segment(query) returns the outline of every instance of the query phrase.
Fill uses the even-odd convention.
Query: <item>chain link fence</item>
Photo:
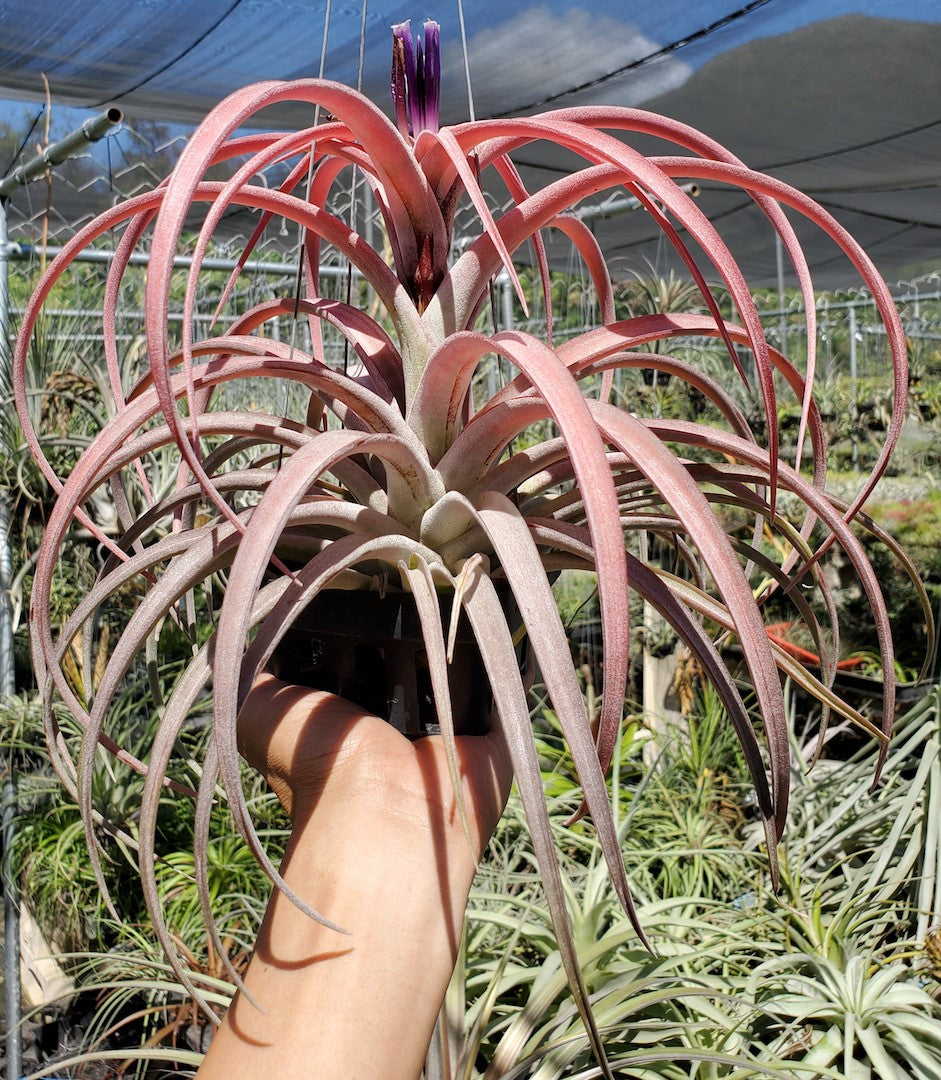
[[[44,266],[96,213],[121,200],[153,189],[179,156],[188,133],[155,122],[130,118],[92,149],[50,171],[47,178],[18,190],[6,205],[9,240],[10,335]],[[886,335],[868,293],[861,291],[821,297],[818,303],[817,397],[841,466],[864,467],[892,408]],[[259,218],[254,212],[232,207],[221,223],[196,294],[194,336],[220,332],[257,304],[297,294],[299,237],[296,228],[274,219],[239,272],[222,308],[216,309]],[[912,380],[902,466],[909,471],[923,471],[934,464],[941,413],[941,273],[895,284],[894,290],[909,342]],[[99,237],[95,251],[83,253],[46,303],[42,326],[49,373],[73,366],[84,370],[102,360],[101,308],[109,267],[121,230]],[[551,282],[553,335],[558,341],[597,325],[600,315],[594,289],[576,256],[554,268]],[[671,298],[681,297],[683,311],[702,303],[689,285],[662,279],[655,266],[625,269],[625,279],[615,283],[618,317],[670,309]],[[117,315],[118,340],[129,379],[140,372],[146,359],[143,331],[143,296],[147,256],[145,246],[134,257],[134,272],[125,275]],[[756,296],[768,339],[801,368],[808,353],[800,294],[791,288],[782,295],[766,290]],[[522,271],[530,309],[526,316],[504,275],[495,282],[491,304],[481,314],[481,322],[546,334],[547,322],[541,282],[533,270]],[[662,376],[618,371],[614,389],[620,400],[641,412],[688,415],[700,406]],[[327,245],[322,245],[320,291],[322,297],[352,302],[379,316],[378,306],[354,273]],[[735,393],[746,412],[753,413],[760,404],[736,375],[721,343],[701,338],[676,347]],[[332,210],[355,224],[370,244],[380,234],[381,222],[368,186],[361,177],[335,196]],[[306,320],[284,316],[267,323],[265,332],[307,351],[312,346]],[[36,117],[25,139],[8,133],[0,145],[9,166],[31,155],[43,135]],[[324,360],[344,368],[355,362],[342,335],[324,325]],[[782,386],[780,419],[784,441],[798,429],[799,406]],[[455,244],[458,250],[480,228],[472,209],[459,212]],[[494,359],[478,376],[490,392],[511,373]],[[269,385],[265,391],[273,401],[258,402],[259,386],[240,389],[263,407],[279,408],[279,390]],[[167,320],[171,343],[179,338],[182,302]],[[180,255],[178,297],[183,296],[187,257]],[[283,175],[275,168],[261,181],[275,186]]]

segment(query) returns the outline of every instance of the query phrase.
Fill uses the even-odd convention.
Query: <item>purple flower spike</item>
[[[397,125],[402,133],[414,136],[423,130],[437,131],[439,126],[440,66],[440,28],[439,23],[429,20],[424,23],[424,42],[413,40],[409,21],[393,26],[393,54],[391,88]]]
[[[393,38],[393,54],[391,80],[391,91],[397,126],[403,135],[410,134],[408,96],[408,86],[414,78],[415,60],[413,42],[409,20],[392,26]]]
[[[419,53],[419,67],[423,75],[423,92],[422,103],[424,107],[424,119],[420,127],[436,133],[439,127],[440,71],[440,25],[436,22],[429,20],[424,23],[424,54]]]

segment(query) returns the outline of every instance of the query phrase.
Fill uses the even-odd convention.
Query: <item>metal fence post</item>
[[[3,858],[0,868],[4,901],[4,991],[6,1014],[6,1075],[9,1080],[18,1080],[21,1075],[21,1000],[18,881],[12,853],[18,807],[15,756],[11,746],[5,766],[0,803],[2,826]],[[0,394],[5,395],[11,388],[9,265],[11,250],[9,242],[6,200],[18,186],[28,184],[90,143],[100,139],[123,119],[120,109],[110,108],[81,126],[0,180]],[[12,563],[9,539],[9,511],[4,497],[0,494],[0,698],[8,698],[15,693],[15,672],[10,591],[12,580]],[[0,402],[0,407],[10,408],[10,403]]]
[[[17,788],[14,752],[11,746],[5,762],[0,763],[3,774],[0,802],[0,820],[2,824],[2,867],[0,871],[3,893],[4,929],[4,996],[6,1025],[5,1048],[6,1076],[14,1080],[21,1076],[21,1037],[20,1026],[21,1002],[19,931],[19,898],[12,852],[17,806]],[[9,592],[12,579],[12,566],[8,536],[9,515],[5,495],[0,494],[0,699],[15,693],[15,677],[12,624]],[[9,248],[5,197],[0,197],[0,393],[6,393],[10,385],[9,319]]]
[[[851,391],[850,407],[851,423],[851,463],[854,473],[859,467],[859,435],[858,426],[859,420],[857,394],[858,368],[857,353],[857,335],[858,331],[856,309],[855,305],[850,305],[848,313],[849,360]]]
[[[21,1074],[21,1034],[20,1030],[21,1002],[19,931],[19,891],[12,850],[18,808],[15,752],[11,746],[3,765],[2,798],[2,878],[4,921],[4,993],[6,1024],[6,1076],[12,1080],[18,1080]],[[0,497],[0,701],[10,698],[15,691],[15,677],[12,624],[9,593],[12,577],[12,568],[8,538],[9,512],[4,500]],[[6,353],[6,341],[0,347],[0,352]]]

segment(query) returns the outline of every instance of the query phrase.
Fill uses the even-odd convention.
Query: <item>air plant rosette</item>
[[[498,585],[507,585],[573,758],[619,901],[635,918],[605,780],[621,721],[629,666],[629,597],[633,591],[660,612],[715,684],[749,762],[773,872],[788,802],[789,763],[782,672],[885,743],[893,714],[892,640],[879,584],[850,523],[871,493],[898,438],[906,400],[906,343],[888,289],[859,245],[827,211],[783,182],[752,170],[710,138],[679,122],[631,108],[587,107],[438,127],[438,29],[427,23],[418,49],[406,24],[394,29],[394,121],[352,88],[320,79],[257,83],[231,94],[197,128],[170,176],[152,192],[123,201],[80,230],[47,269],[25,313],[15,360],[17,406],[33,452],[58,496],[37,562],[31,619],[35,671],[45,691],[49,752],[84,809],[89,848],[99,864],[90,785],[93,760],[101,745],[146,775],[139,825],[139,868],[155,927],[183,982],[191,987],[162,916],[153,877],[156,814],[167,787],[175,741],[192,708],[212,686],[213,730],[198,789],[196,855],[203,907],[217,949],[205,873],[209,810],[221,782],[237,829],[276,883],[290,893],[253,828],[240,783],[235,721],[240,705],[282,639],[321,589],[382,587],[414,597],[442,736],[454,748],[448,645],[462,611],[476,638],[510,751],[569,979],[594,1045],[603,1060],[569,928],[524,684]],[[814,398],[815,294],[789,214],[828,232],[870,290],[882,318],[894,377],[894,411],[878,461],[851,506],[839,506],[826,495],[826,440]],[[53,471],[30,424],[24,381],[24,356],[47,295],[79,252],[120,228],[104,298],[103,341],[115,412],[66,478]],[[618,189],[636,198],[687,268],[701,295],[701,312],[616,319],[606,258],[591,232],[571,211],[583,200]],[[303,233],[301,293],[261,303],[224,330],[196,340],[196,296],[204,259],[220,222],[236,206],[260,214],[241,266],[273,217],[295,223]],[[756,202],[783,244],[803,294],[808,350],[802,371],[768,344],[746,282],[716,228],[678,182],[734,185]],[[495,329],[488,323],[490,282],[505,270],[526,306],[512,257],[532,245],[550,309],[544,230],[563,232],[582,259],[598,296],[602,325],[555,344],[549,316],[544,334]],[[831,693],[839,633],[819,557],[834,542],[843,548],[873,608],[883,662],[886,718],[878,729]],[[191,660],[161,708],[160,726],[146,763],[109,739],[109,704],[132,666],[155,645],[169,619],[185,625],[203,623]],[[597,573],[605,677],[598,716],[589,716],[549,580],[565,567]],[[713,406],[713,423],[648,418],[611,402],[617,370],[651,367],[695,388]],[[716,338],[743,379],[742,353],[749,356],[764,414],[761,443],[726,389],[683,358],[642,348],[692,338]],[[146,288],[147,370],[132,387],[122,386],[115,328],[120,285],[138,248],[150,251]],[[76,524],[92,532],[107,553],[96,583],[61,628],[50,625],[50,594],[62,545]],[[71,644],[131,582],[141,593],[96,685],[74,686],[62,666]],[[307,412],[289,417],[216,405],[222,384],[257,379],[287,380],[309,393]],[[818,679],[768,637],[762,615],[768,599],[788,595],[823,661]],[[331,195],[353,170],[367,179],[382,217],[382,241],[373,247],[329,207]],[[325,244],[354,266],[378,299],[379,316],[318,294],[318,273]],[[514,153],[540,141],[564,149],[581,164],[539,190],[528,190],[512,160]],[[182,344],[170,349],[171,276],[194,213],[201,215],[182,305]],[[306,104],[323,119],[305,130],[241,134],[265,108],[287,102]],[[777,401],[781,390],[801,402],[797,460],[789,465],[778,454]],[[737,640],[763,732],[761,741],[717,641]],[[673,544],[680,566],[675,573],[639,560],[633,538],[645,530]],[[178,483],[166,496],[150,489],[148,460],[169,446],[179,455]],[[289,315],[308,321],[310,350],[264,335],[268,321]],[[495,357],[516,374],[485,401],[475,400],[474,375]],[[360,364],[356,375],[324,362],[325,324],[341,334]],[[105,536],[88,511],[90,498],[111,491],[124,534]],[[452,256],[452,227],[459,208],[475,212],[480,233]],[[80,721],[85,737],[75,752],[56,725],[56,700]],[[482,185],[494,176],[509,195],[509,207],[496,213]],[[665,153],[646,157],[630,146],[634,134],[659,138]],[[705,277],[726,290],[736,315],[724,319]],[[795,525],[775,509],[781,492],[803,507]],[[545,420],[553,433],[527,446],[518,437]],[[220,576],[226,580],[221,608],[206,601]],[[275,188],[262,178],[276,164],[287,177]],[[730,533],[731,509],[751,523]],[[220,163],[231,170],[227,180],[208,178]]]

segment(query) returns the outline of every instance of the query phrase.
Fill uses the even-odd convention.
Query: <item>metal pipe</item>
[[[56,142],[49,145],[29,161],[10,172],[0,183],[0,199],[6,199],[20,186],[24,186],[46,173],[48,169],[62,163],[83,147],[99,140],[111,129],[123,120],[123,112],[116,107],[111,107],[104,112],[88,120],[80,127]]]
[[[857,402],[858,365],[857,356],[857,316],[855,307],[850,307],[848,312],[849,356],[851,391],[850,411],[851,417],[851,465],[854,472],[858,471],[859,465],[859,435],[858,428],[859,416]]]
[[[5,1048],[6,1076],[17,1078],[21,1076],[21,995],[19,929],[19,898],[12,849],[16,826],[17,786],[13,751],[11,747],[7,757],[0,795],[0,823],[3,855],[0,870],[3,894],[4,930],[4,998],[6,1022]],[[12,695],[15,691],[15,673],[10,595],[12,568],[8,533],[9,513],[5,495],[0,494],[0,696]],[[8,244],[6,204],[0,199],[0,392],[5,394],[10,384]]]
[[[509,274],[504,270],[495,279],[494,284],[500,290],[501,310],[501,330],[506,331],[513,330],[515,325],[514,312],[514,288]],[[499,390],[502,383],[502,362],[500,356],[494,356],[486,370],[486,391],[488,398],[493,397]]]
[[[22,1072],[21,1017],[22,1012],[19,939],[19,900],[15,868],[13,862],[12,843],[16,832],[17,792],[16,774],[11,757],[2,787],[3,878],[4,942],[4,997],[6,1016],[5,1059],[7,1076],[19,1078]]]
[[[779,316],[779,348],[783,353],[787,354],[787,316],[785,308],[783,244],[780,234],[775,231],[775,245]]]
[[[41,249],[35,245],[11,243],[8,247],[8,259],[26,260],[43,251],[47,256],[54,258],[64,250],[61,246],[48,245]],[[297,275],[297,264],[281,262],[273,263],[260,260],[249,260],[241,265],[244,270],[279,275]],[[116,255],[110,250],[88,249],[75,253],[72,262],[101,263],[111,263]],[[201,267],[208,270],[231,271],[241,264],[235,260],[216,257],[202,259]],[[349,272],[348,265],[339,266],[327,265],[318,267],[319,274],[328,277],[345,278]],[[133,265],[148,265],[150,260],[149,253],[137,252],[130,256],[129,263]],[[174,256],[173,266],[177,268],[189,268],[192,264],[192,256]],[[362,276],[357,267],[352,266],[353,277]]]
[[[0,498],[0,698],[12,696],[15,692],[15,670],[13,650],[13,636],[10,594],[12,583],[12,560],[9,539],[9,509],[4,498]]]
[[[5,201],[0,200],[0,393],[5,396],[10,387],[10,344],[9,325],[10,315],[9,292],[9,263],[11,247],[8,240],[8,221]]]
[[[514,288],[508,273],[504,272],[496,279],[501,289],[501,296],[503,331],[510,331],[515,328],[514,311]]]
[[[573,210],[573,216],[584,221],[610,217],[643,208],[643,203],[634,196],[612,197],[605,202],[592,204]],[[688,183],[680,186],[680,190],[693,198],[699,197],[701,190],[696,183]]]

